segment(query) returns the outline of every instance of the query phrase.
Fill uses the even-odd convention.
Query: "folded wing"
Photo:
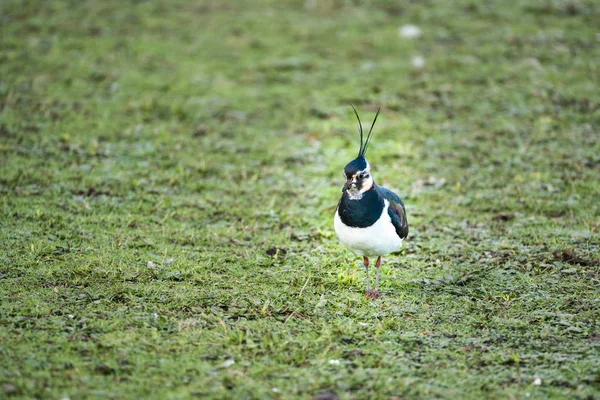
[[[389,204],[388,213],[395,228],[397,234],[401,239],[405,239],[408,235],[409,229],[404,205],[400,197],[391,191],[382,187],[377,187],[384,199],[388,200]]]

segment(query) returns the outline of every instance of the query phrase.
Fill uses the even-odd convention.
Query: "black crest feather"
[[[368,133],[366,140],[363,141],[363,131],[361,122],[357,111],[353,105],[351,105],[357,118],[360,137],[360,146],[358,154],[358,158],[364,158],[372,135],[372,131],[381,109],[379,108],[372,123],[371,127]]]

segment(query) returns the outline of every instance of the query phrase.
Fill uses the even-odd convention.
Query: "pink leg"
[[[379,273],[381,262],[381,257],[380,255],[377,259],[376,264],[376,271],[375,286],[375,290],[371,293],[373,294],[373,298],[377,298],[379,297],[378,284],[379,277]]]
[[[368,297],[370,297],[372,293],[371,288],[370,290],[369,273],[369,260],[367,257],[363,257],[363,262],[365,267],[366,273],[366,291],[365,295]]]

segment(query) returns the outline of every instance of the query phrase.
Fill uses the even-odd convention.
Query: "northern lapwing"
[[[362,256],[366,272],[366,296],[373,299],[379,297],[378,282],[382,256],[399,250],[403,240],[407,237],[409,229],[404,205],[400,197],[391,191],[375,184],[371,171],[370,165],[365,156],[371,139],[372,131],[380,111],[378,110],[365,141],[363,141],[363,129],[356,109],[352,107],[357,118],[360,137],[360,145],[358,156],[344,167],[344,176],[346,181],[342,189],[343,193],[337,207],[334,219],[334,228],[341,243],[358,256]],[[371,290],[369,279],[369,260],[373,257],[377,257],[376,265],[375,288]]]

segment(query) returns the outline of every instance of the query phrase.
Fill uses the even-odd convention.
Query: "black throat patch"
[[[362,198],[358,200],[352,200],[347,192],[344,192],[338,205],[338,213],[343,223],[348,226],[362,228],[373,225],[380,217],[382,213],[385,204],[383,199],[375,189],[375,184],[371,189],[362,194]]]

